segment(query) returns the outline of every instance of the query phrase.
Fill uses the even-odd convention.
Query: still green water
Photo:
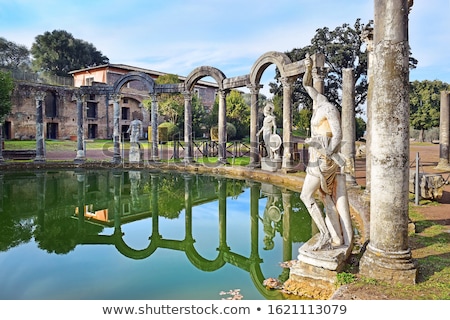
[[[311,237],[311,219],[297,193],[263,183],[212,176],[161,172],[114,170],[88,170],[64,171],[0,172],[0,299],[156,299],[160,300],[193,299],[223,299],[231,296],[220,293],[238,290],[244,299],[283,299],[279,292],[266,290],[262,283],[267,278],[287,279],[290,270],[279,264],[297,257],[298,248]]]

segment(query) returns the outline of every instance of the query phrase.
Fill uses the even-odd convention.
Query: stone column
[[[283,87],[283,144],[284,150],[283,148],[282,170],[287,171],[293,168],[293,155],[292,130],[293,117],[292,108],[292,91],[295,78],[282,77],[281,80]]]
[[[342,138],[341,151],[346,157],[348,159],[345,167],[346,179],[347,186],[357,186],[355,175],[355,147],[356,133],[355,110],[355,93],[354,72],[353,68],[346,68],[342,69],[343,75],[342,104],[341,124],[342,130]]]
[[[74,162],[79,163],[84,163],[86,159],[86,152],[84,149],[84,107],[83,109],[85,95],[79,90],[73,94],[76,100],[77,108],[77,153]]]
[[[263,87],[260,85],[248,85],[251,95],[250,120],[250,161],[249,166],[255,168],[260,166],[259,148],[258,137],[256,136],[258,129],[258,106],[259,90]]]
[[[114,148],[112,162],[115,164],[120,164],[122,161],[122,159],[120,151],[120,139],[121,141],[120,132],[120,107],[119,102],[121,98],[121,94],[114,94],[110,96],[113,101],[113,150]]]
[[[37,91],[35,95],[36,103],[36,155],[35,162],[45,162],[46,158],[45,141],[44,131],[43,114],[43,101],[47,93],[42,91]]]
[[[155,93],[151,95],[152,102],[151,107],[151,116],[152,144],[152,151],[151,160],[153,161],[157,161],[159,160],[158,147],[158,109],[157,96]]]
[[[450,93],[447,91],[442,91],[440,97],[440,128],[439,139],[440,143],[439,158],[439,162],[436,169],[440,169],[449,170],[449,145],[450,123]]]
[[[409,76],[408,9],[408,0],[375,0],[374,43],[375,61],[373,79],[373,94],[371,110],[372,122],[372,137],[370,211],[370,240],[360,262],[360,273],[367,277],[394,283],[404,283],[415,284],[417,269],[412,257],[408,242],[409,162]]]
[[[368,60],[367,72],[368,76],[368,88],[366,108],[367,119],[366,128],[366,148],[365,152],[366,162],[366,177],[365,198],[370,198],[371,166],[371,143],[372,137],[371,129],[372,125],[371,114],[371,108],[373,93],[373,67],[374,63],[373,40],[373,28],[366,28],[361,36],[366,43],[367,48]]]
[[[219,153],[218,158],[219,156],[218,162],[224,164],[227,162],[226,148],[227,136],[226,123],[227,125],[226,114],[226,98],[227,92],[224,90],[219,90],[219,104],[218,127],[218,149]]]
[[[184,112],[184,117],[185,121],[184,128],[184,139],[186,151],[184,157],[184,162],[189,163],[193,161],[193,141],[192,118],[192,93],[189,91],[183,91],[185,109]]]

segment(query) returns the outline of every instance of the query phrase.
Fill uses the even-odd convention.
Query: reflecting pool
[[[238,290],[244,299],[285,299],[279,292],[266,290],[262,282],[267,278],[278,278],[286,281],[290,271],[280,263],[296,258],[299,247],[311,237],[314,229],[309,215],[296,192],[263,183],[205,175],[194,175],[169,172],[154,172],[146,170],[78,170],[0,172],[0,299],[155,299],[164,300],[187,299],[222,299],[232,297],[222,292]]]

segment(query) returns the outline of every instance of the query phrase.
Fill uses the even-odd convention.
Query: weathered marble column
[[[436,169],[440,169],[449,170],[449,145],[450,123],[450,93],[447,91],[442,91],[440,97],[440,129],[439,138],[440,144],[439,157],[439,161]]]
[[[151,160],[153,161],[157,161],[159,160],[158,147],[158,108],[157,95],[155,94],[151,94],[152,103],[151,106],[151,117],[152,143],[152,147]]]
[[[114,148],[112,162],[115,164],[120,164],[122,161],[122,159],[120,151],[120,139],[121,141],[120,132],[120,107],[119,103],[121,98],[121,94],[114,94],[110,96],[113,101],[113,150]]]
[[[74,162],[79,163],[84,163],[86,159],[86,152],[84,149],[84,107],[83,109],[85,95],[79,90],[74,93],[74,98],[76,99],[77,111],[77,153]]]
[[[259,145],[258,141],[258,137],[256,136],[258,129],[258,106],[259,92],[263,85],[248,85],[247,88],[249,88],[251,96],[250,119],[250,161],[249,166],[255,168],[260,167]]]
[[[36,103],[36,155],[35,162],[45,162],[46,158],[45,139],[44,133],[43,112],[43,101],[47,93],[42,91],[37,91],[35,95]]]
[[[282,170],[287,171],[293,168],[293,154],[294,152],[292,140],[292,126],[293,122],[292,101],[292,94],[293,86],[295,79],[291,77],[283,77],[279,80],[281,80],[283,87],[283,148]]]
[[[365,150],[366,166],[366,180],[364,194],[365,192],[365,198],[370,198],[371,180],[371,149],[372,133],[371,129],[372,125],[371,114],[371,108],[373,93],[373,67],[374,63],[373,40],[373,28],[369,27],[364,30],[361,36],[366,43],[366,49],[368,56],[368,64],[367,68],[368,82],[368,89],[366,107],[367,120],[366,127],[366,146]]]
[[[186,151],[184,157],[184,162],[189,163],[193,161],[193,140],[192,117],[192,93],[189,91],[183,91],[184,101],[184,117],[185,121],[184,128],[184,139]]]
[[[373,79],[373,94],[371,110],[372,120],[370,216],[370,240],[360,262],[360,273],[367,277],[394,283],[415,283],[417,270],[411,254],[408,241],[409,163],[409,70],[408,15],[408,0],[375,0],[374,41],[374,49],[375,59]]]
[[[224,164],[227,162],[226,147],[227,138],[227,134],[226,123],[227,125],[226,116],[226,99],[227,91],[223,90],[219,90],[219,104],[218,127],[218,147],[219,153],[218,158],[219,156],[218,162]]]
[[[345,166],[346,182],[348,186],[356,186],[355,167],[355,147],[356,133],[355,110],[355,91],[354,72],[353,68],[342,68],[343,78],[341,122],[342,132],[341,152],[347,157],[347,162]]]

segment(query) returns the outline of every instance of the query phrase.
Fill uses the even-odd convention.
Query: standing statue
[[[139,142],[139,138],[143,136],[143,128],[142,121],[138,119],[135,118],[131,123],[130,126],[127,131],[130,135],[130,142],[133,143],[137,143]]]
[[[279,159],[279,149],[281,146],[281,138],[276,133],[277,128],[276,123],[276,118],[274,114],[273,115],[274,105],[269,101],[264,108],[264,117],[263,124],[262,128],[258,131],[257,136],[259,136],[262,132],[265,146],[269,159]]]
[[[300,197],[320,232],[317,242],[310,247],[312,251],[331,249],[342,244],[349,245],[352,235],[351,225],[349,227],[350,215],[348,211],[348,198],[346,206],[339,206],[340,213],[336,205],[336,178],[338,168],[345,166],[345,159],[339,151],[342,135],[339,113],[335,106],[328,101],[326,97],[315,89],[312,84],[312,59],[307,55],[305,61],[306,70],[303,79],[303,85],[313,101],[313,114],[311,120],[311,137],[305,140],[309,147],[309,162],[306,171],[306,175]],[[323,213],[314,196],[317,190],[325,207]],[[344,185],[344,192],[347,192]]]

